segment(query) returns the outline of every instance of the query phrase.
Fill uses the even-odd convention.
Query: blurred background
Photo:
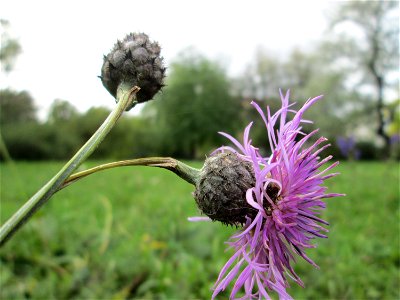
[[[327,183],[332,191],[346,193],[347,197],[329,201],[326,217],[331,224],[329,240],[317,242],[319,249],[310,251],[310,255],[322,268],[318,271],[300,261],[296,268],[306,285],[305,289],[294,287],[289,291],[295,299],[394,299],[400,297],[399,164],[400,150],[399,41],[399,1],[389,1],[190,1],[99,1],[95,2],[11,1],[0,0],[1,45],[0,108],[1,224],[79,149],[105,119],[115,104],[98,77],[103,59],[115,42],[129,32],[144,32],[160,43],[167,68],[166,85],[154,100],[125,114],[84,167],[93,166],[105,161],[150,156],[168,156],[188,160],[189,164],[200,167],[203,159],[217,147],[229,143],[217,133],[224,130],[240,140],[245,126],[253,120],[252,139],[267,154],[268,145],[262,120],[249,104],[253,100],[276,111],[280,106],[279,89],[291,91],[291,101],[297,102],[296,109],[309,98],[322,94],[324,98],[305,115],[315,123],[306,127],[305,132],[318,126],[321,135],[330,139],[331,147],[326,152],[342,162],[339,171],[343,174]],[[114,170],[94,175],[58,194],[0,252],[0,295],[2,299],[124,299],[128,298],[167,299],[209,298],[211,289],[219,270],[231,253],[225,251],[224,241],[236,230],[214,223],[187,223],[186,217],[199,214],[191,197],[192,188],[165,171],[139,168],[134,170]]]

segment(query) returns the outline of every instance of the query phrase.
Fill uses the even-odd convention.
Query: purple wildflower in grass
[[[324,169],[320,169],[332,156],[320,159],[319,154],[330,145],[320,145],[328,140],[323,137],[318,138],[310,147],[305,143],[317,134],[318,129],[306,134],[301,131],[301,123],[312,123],[302,119],[304,112],[323,96],[319,96],[308,100],[298,112],[292,110],[289,104],[289,91],[285,95],[281,94],[282,108],[272,115],[268,106],[266,115],[255,102],[251,103],[260,114],[265,124],[272,155],[264,158],[257,148],[253,146],[249,135],[252,122],[246,127],[242,143],[226,133],[220,133],[229,139],[236,147],[220,147],[216,152],[230,151],[235,153],[244,160],[250,162],[254,171],[255,185],[247,190],[246,197],[247,203],[256,210],[255,218],[246,216],[246,222],[239,232],[233,235],[227,243],[235,252],[221,270],[214,288],[213,299],[228,287],[230,283],[234,282],[230,298],[235,298],[238,292],[244,288],[245,295],[240,299],[270,299],[269,291],[275,291],[281,299],[292,299],[286,290],[289,286],[289,278],[303,287],[303,283],[292,267],[292,263],[296,261],[296,256],[300,256],[312,265],[318,267],[305,253],[305,249],[317,247],[310,241],[316,237],[326,238],[327,229],[322,226],[329,224],[318,216],[326,206],[322,199],[344,195],[333,193],[326,193],[327,188],[322,185],[325,180],[339,173],[326,173],[338,164],[337,161]],[[291,121],[287,121],[287,116],[293,112],[294,116]]]
[[[395,145],[400,143],[400,134],[395,134],[391,136],[390,137],[390,143],[391,145]]]
[[[356,159],[356,160],[360,159],[361,155],[361,151],[356,147],[356,143],[355,139],[352,135],[351,137],[338,137],[336,142],[342,155],[346,158],[349,159]]]
[[[354,137],[348,137],[350,138],[344,137],[338,137],[337,140],[337,144],[341,153],[343,156],[344,157],[349,158],[350,154],[353,150],[355,147],[355,141]]]

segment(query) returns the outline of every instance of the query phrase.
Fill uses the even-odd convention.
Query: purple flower
[[[350,136],[352,137],[338,137],[336,141],[340,151],[343,156],[344,157],[348,159],[354,158],[356,160],[360,158],[361,154],[360,150],[356,148],[356,143],[354,137]]]
[[[338,164],[337,161],[324,169],[320,169],[332,156],[320,159],[319,154],[330,145],[319,146],[328,139],[319,137],[312,145],[306,146],[310,139],[317,134],[318,129],[306,134],[301,131],[301,123],[312,123],[302,119],[304,112],[323,96],[309,99],[299,111],[292,110],[289,104],[289,91],[285,96],[281,92],[282,108],[272,115],[267,107],[266,115],[254,101],[252,104],[260,114],[265,124],[272,155],[264,158],[257,148],[253,146],[249,137],[251,122],[245,129],[242,143],[226,133],[221,133],[233,143],[235,147],[220,147],[217,152],[228,150],[234,152],[252,165],[255,177],[255,185],[247,190],[246,197],[247,203],[257,211],[254,218],[246,217],[247,222],[227,243],[235,252],[221,270],[214,288],[213,299],[232,282],[234,283],[230,296],[231,299],[235,298],[240,289],[244,289],[245,294],[242,299],[270,299],[269,292],[276,291],[281,299],[292,299],[286,290],[289,286],[288,278],[303,286],[302,281],[291,266],[298,255],[314,266],[318,267],[305,253],[305,249],[317,247],[310,242],[315,237],[326,238],[327,229],[322,226],[329,224],[318,216],[326,206],[322,199],[343,195],[334,193],[326,193],[327,188],[322,185],[325,180],[339,173],[326,173]],[[295,114],[291,121],[287,120],[288,114]]]
[[[391,136],[390,139],[390,143],[391,145],[395,145],[399,143],[400,143],[400,134],[395,134]]]
[[[348,157],[349,157],[351,151],[354,149],[355,145],[355,141],[353,137],[345,138],[347,137],[338,137],[337,140],[337,144],[339,148],[342,155],[347,158]]]

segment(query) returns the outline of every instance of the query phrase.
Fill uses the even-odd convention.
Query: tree
[[[0,24],[2,31],[1,37],[0,54],[0,63],[2,71],[6,72],[6,73],[10,72],[13,68],[14,63],[16,58],[20,53],[21,49],[20,45],[17,40],[11,37],[8,32],[9,26],[9,21],[2,19],[0,19]],[[1,132],[0,135],[0,153],[1,157],[4,157],[7,161],[11,161],[11,157],[7,148],[5,141],[4,142]],[[2,110],[2,105],[0,108],[0,115]],[[0,125],[3,119],[1,116]]]
[[[108,108],[102,107],[92,107],[85,113],[80,115],[78,119],[74,123],[79,125],[78,130],[78,135],[80,139],[79,146],[83,145],[86,141],[90,139],[91,137],[108,116],[110,112]],[[108,137],[101,144],[97,150],[90,156],[93,158],[97,158],[106,156],[109,151],[108,147],[106,147],[108,142]]]
[[[8,20],[0,19],[0,24],[2,28],[1,43],[0,51],[0,55],[1,69],[6,73],[10,72],[13,68],[15,61],[16,57],[21,53],[21,47],[17,39],[11,37],[9,33],[9,29],[10,25]]]
[[[399,65],[399,5],[397,1],[384,1],[353,1],[345,2],[338,7],[331,20],[331,26],[333,30],[342,24],[347,24],[347,26],[354,26],[359,29],[362,37],[360,39],[356,34],[350,37],[350,43],[347,47],[351,51],[343,52],[341,56],[347,56],[357,67],[362,69],[364,75],[361,79],[362,83],[374,85],[375,91],[376,104],[375,109],[377,117],[377,134],[384,139],[387,152],[390,146],[390,138],[385,130],[384,101],[384,93],[388,83],[388,75],[393,71],[398,71]],[[351,30],[346,31],[356,33],[358,31]],[[349,37],[346,33],[344,36]]]
[[[290,83],[289,86],[293,87],[293,97],[294,101],[301,102],[319,94],[324,94],[323,99],[311,110],[306,113],[306,117],[313,121],[325,136],[331,139],[352,133],[354,129],[359,126],[362,121],[360,117],[356,116],[364,99],[362,94],[355,89],[349,88],[347,83],[348,77],[346,68],[332,65],[330,55],[326,55],[325,44],[320,44],[316,48],[309,52],[304,52],[298,49],[293,51],[284,65],[285,74]]]
[[[79,115],[78,111],[72,104],[67,101],[59,99],[55,99],[52,104],[49,111],[47,121],[44,125],[43,139],[49,150],[47,159],[65,159],[72,156],[82,144],[81,137],[80,138],[81,125],[78,121]]]
[[[50,110],[48,116],[48,120],[50,123],[54,123],[67,122],[78,117],[78,112],[76,108],[69,102],[64,100],[59,99],[55,99],[57,100],[54,100],[50,108]]]
[[[0,150],[0,157],[10,161],[11,157],[19,159],[36,159],[45,157],[45,152],[44,145],[41,141],[41,135],[43,131],[43,127],[38,123],[33,99],[28,92],[24,91],[19,92],[9,89],[0,90],[0,116],[1,134],[2,144]]]
[[[36,113],[36,109],[34,105],[34,101],[30,94],[26,91],[19,92],[9,89],[0,90],[0,125],[33,122],[37,122]]]
[[[256,51],[255,56],[251,63],[246,68],[244,72],[237,81],[236,85],[236,91],[243,99],[256,99],[265,100],[274,97],[276,98],[279,88],[285,89],[287,80],[286,79],[282,67],[282,61],[277,57],[269,53],[265,48],[259,47]]]
[[[357,108],[356,104],[360,97],[359,93],[349,90],[346,86],[346,70],[341,68],[333,68],[322,46],[318,46],[306,52],[300,49],[293,49],[286,58],[280,58],[270,55],[266,50],[258,49],[254,59],[243,74],[238,80],[239,92],[244,101],[255,100],[263,107],[269,106],[272,112],[280,109],[279,89],[285,90],[291,89],[291,101],[298,103],[296,109],[309,98],[323,94],[324,98],[311,110],[307,112],[305,117],[315,122],[323,134],[331,139],[339,135],[344,135],[358,120],[349,118]],[[255,110],[250,107],[245,106],[245,119],[256,121],[252,130],[253,141],[268,148],[265,132],[262,124],[256,124],[260,118]],[[306,126],[308,130],[312,129]]]
[[[178,60],[172,63],[167,85],[156,104],[150,106],[155,112],[159,132],[162,133],[162,145],[166,154],[190,158],[201,157],[222,141],[217,132],[222,131],[232,132],[238,126],[237,121],[240,111],[240,103],[237,98],[232,96],[230,83],[223,69],[216,63],[207,59],[192,50],[182,54]]]

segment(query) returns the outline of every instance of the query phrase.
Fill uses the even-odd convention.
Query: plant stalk
[[[3,246],[24,223],[44,204],[49,200],[54,193],[58,191],[65,181],[76,169],[79,165],[87,159],[104,139],[105,137],[115,125],[118,120],[125,110],[128,110],[136,104],[136,93],[141,89],[138,87],[132,87],[122,84],[118,87],[117,96],[117,105],[104,122],[92,136],[62,168],[56,175],[52,178],[35,194],[5,223],[0,227],[0,246]]]
[[[191,167],[175,159],[168,157],[150,157],[148,158],[140,158],[136,159],[119,161],[100,165],[80,172],[74,174],[64,181],[63,185],[60,186],[59,190],[60,190],[77,181],[92,174],[109,169],[120,167],[133,166],[146,166],[163,168],[171,171],[186,181],[191,184],[196,185],[197,181],[199,177],[200,170]]]

